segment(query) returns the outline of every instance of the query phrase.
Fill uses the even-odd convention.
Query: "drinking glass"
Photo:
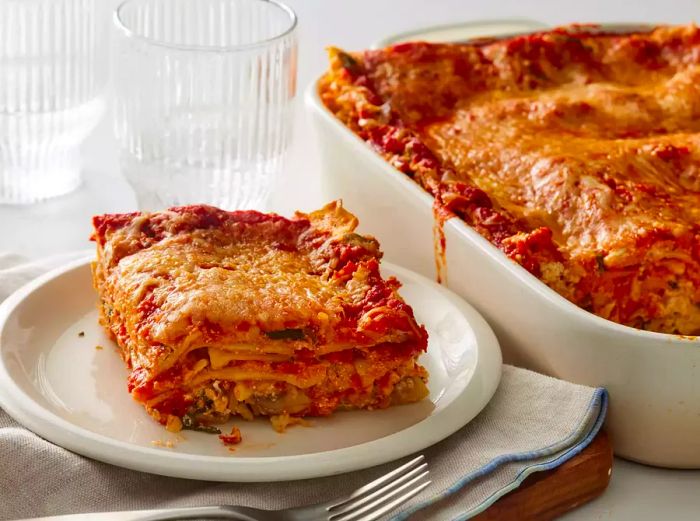
[[[273,183],[281,168],[287,146],[296,78],[296,16],[290,8],[274,0],[126,0],[117,8],[114,19],[117,34],[115,41],[116,133],[119,141],[122,170],[135,191],[140,208],[152,210],[172,206],[199,203],[211,204],[226,209],[263,208],[269,196]]]
[[[99,121],[105,108],[105,101],[101,95],[106,81],[108,11],[104,0],[0,0],[0,204],[17,204],[30,203],[72,191],[80,184],[80,146]]]

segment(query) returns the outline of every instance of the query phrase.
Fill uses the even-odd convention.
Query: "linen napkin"
[[[450,437],[423,451],[429,466],[432,485],[400,510],[383,518],[387,520],[465,520],[483,511],[533,473],[554,468],[582,451],[594,438],[603,423],[607,408],[607,391],[568,383],[505,364],[500,385],[490,403],[473,421]],[[346,494],[392,469],[408,459],[338,476],[290,482],[241,484],[204,482],[156,476],[124,469],[79,456],[53,444],[25,429],[0,409],[0,519],[13,519],[46,515],[221,504],[231,504],[273,509],[316,503]],[[15,255],[0,254],[0,300],[26,281],[46,270],[85,254],[76,252],[30,263]]]

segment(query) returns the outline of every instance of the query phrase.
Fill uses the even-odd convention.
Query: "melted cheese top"
[[[366,348],[387,342],[413,342],[422,350],[428,334],[416,323],[412,312],[397,293],[398,281],[381,278],[378,261],[382,255],[375,239],[354,234],[357,219],[335,202],[309,215],[300,214],[291,220],[255,212],[231,212],[200,206],[146,214],[99,216],[95,221],[98,256],[94,271],[95,285],[100,294],[107,325],[115,335],[129,364],[159,373],[167,370],[193,350],[209,347],[212,366],[224,365],[224,359],[285,360],[302,348],[318,356],[349,348]]]
[[[674,237],[693,233],[700,216],[700,32],[695,26],[658,28],[650,34],[594,36],[552,32],[483,46],[461,45],[404,44],[384,50],[367,52],[359,57],[375,90],[444,164],[453,168],[451,175],[468,179],[489,194],[496,205],[532,228],[549,226],[558,245],[572,257],[605,254],[619,262],[636,257],[635,244],[643,236],[662,231]]]
[[[342,311],[341,301],[353,297],[344,288],[319,276],[314,267],[310,256],[278,249],[268,241],[251,241],[227,243],[218,243],[211,234],[194,233],[199,240],[193,240],[193,236],[180,236],[168,238],[149,248],[121,260],[112,276],[118,280],[117,289],[136,308],[142,300],[143,288],[147,287],[152,300],[157,309],[150,335],[153,340],[165,343],[186,333],[192,324],[214,324],[225,329],[233,327],[239,323],[264,324],[271,332],[318,322],[322,312],[335,317]]]

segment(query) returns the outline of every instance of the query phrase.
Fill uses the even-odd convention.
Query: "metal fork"
[[[113,512],[34,518],[19,521],[69,521],[151,521],[212,518],[245,521],[374,521],[393,510],[418,494],[429,485],[427,464],[422,455],[360,488],[345,497],[314,505],[277,511],[264,510],[247,507],[227,506],[216,506]]]

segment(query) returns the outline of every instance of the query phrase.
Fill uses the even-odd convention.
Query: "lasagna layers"
[[[101,323],[120,347],[122,357],[130,369],[129,391],[154,417],[170,429],[191,428],[208,430],[235,414],[249,420],[257,415],[270,416],[278,430],[298,416],[327,415],[337,409],[379,408],[421,400],[427,395],[427,373],[416,361],[427,346],[427,334],[397,292],[399,284],[394,278],[382,279],[379,270],[380,250],[376,239],[356,234],[357,219],[336,202],[321,210],[291,219],[250,211],[227,212],[206,206],[175,207],[167,211],[98,216],[93,219],[97,256],[93,269],[94,284],[100,296]]]
[[[381,50],[350,54],[335,49],[331,50],[331,69],[320,83],[321,97],[331,111],[401,171],[412,177],[435,197],[437,208],[465,220],[517,262],[574,303],[605,318],[634,327],[667,333],[696,334],[700,331],[700,31],[697,27],[661,27],[644,34],[606,34],[587,27],[577,26],[503,40],[458,45],[418,43],[401,44]]]

